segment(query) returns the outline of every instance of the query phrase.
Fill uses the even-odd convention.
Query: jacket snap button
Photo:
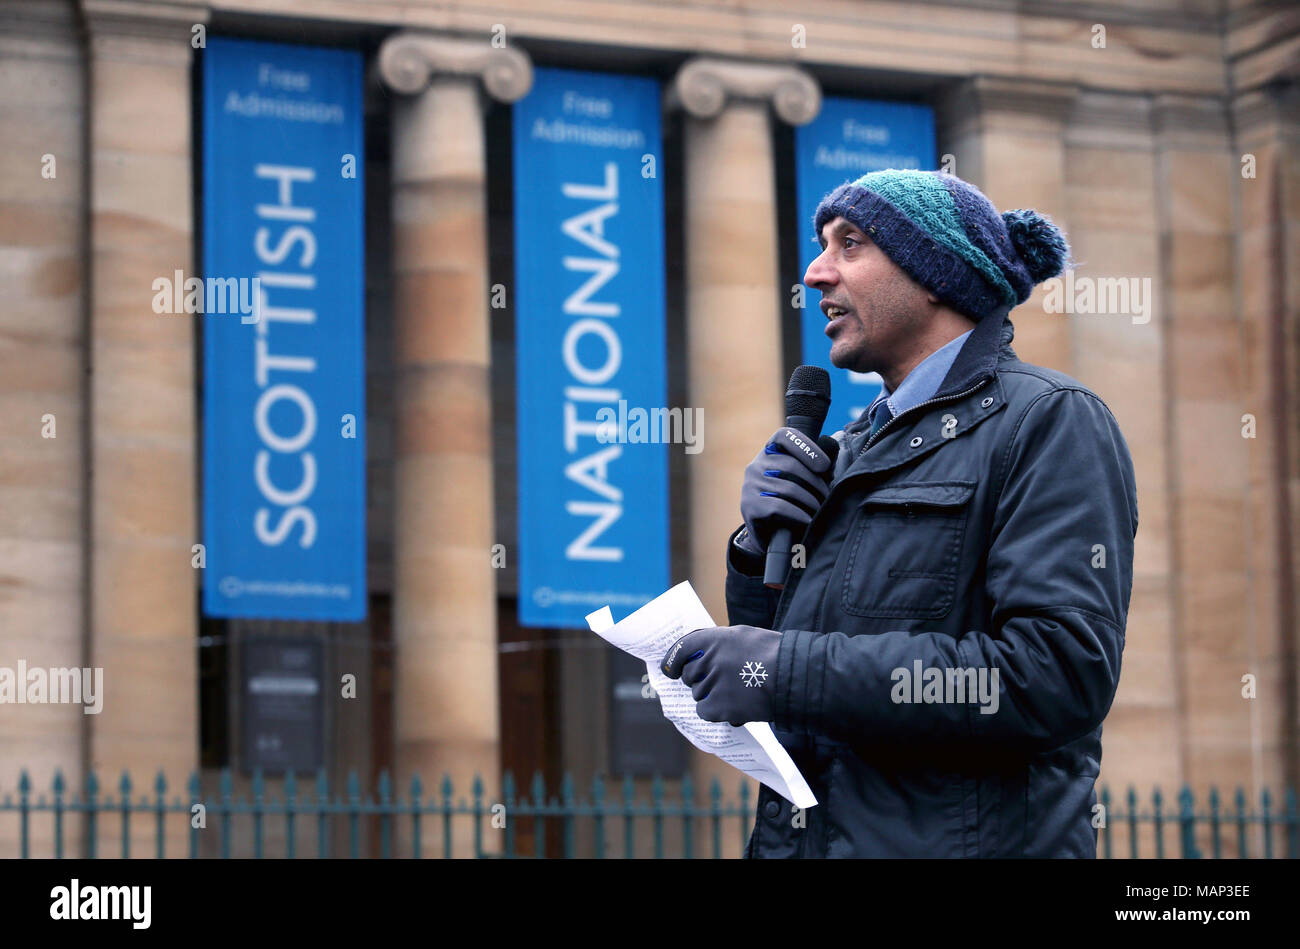
[[[774,819],[780,814],[780,804],[775,801],[768,801],[765,806],[764,811],[765,815],[770,819]]]
[[[914,448],[919,446],[922,444],[923,440],[921,436],[917,436],[910,440],[910,446]]]
[[[981,406],[986,408],[990,406],[994,401],[992,397],[985,397],[981,402]]]

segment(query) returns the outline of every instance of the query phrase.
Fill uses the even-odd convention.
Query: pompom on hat
[[[1048,218],[1032,210],[1018,209],[999,214],[984,193],[956,176],[936,171],[888,169],[869,173],[838,187],[823,198],[814,215],[815,233],[820,236],[826,222],[842,216],[864,232],[906,273],[952,308],[978,322],[994,312],[1004,312],[1026,300],[1036,284],[1062,273],[1070,263],[1070,248],[1060,229]]]

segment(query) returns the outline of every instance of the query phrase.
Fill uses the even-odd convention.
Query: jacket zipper
[[[896,416],[891,417],[875,434],[870,436],[857,455],[859,459],[865,452],[883,433],[887,431],[894,422],[920,409],[936,404],[963,398],[980,389],[990,380],[986,377],[969,389],[957,394],[931,399],[913,406]]]
[[[869,448],[871,444],[897,420],[917,410],[931,405],[963,398],[985,386],[990,379],[985,378],[969,389],[954,395],[931,399],[917,405],[892,418],[876,432],[874,436],[870,436],[859,453],[858,458]],[[800,837],[797,849],[799,856],[806,857],[809,843],[807,834]],[[823,590],[819,599],[818,610],[819,623],[824,620],[825,599],[829,584]],[[817,752],[815,740],[805,737],[805,753],[815,759]],[[788,602],[789,585],[782,592],[782,596],[778,605],[777,614]],[[779,627],[780,621],[785,617],[775,617],[773,625]]]

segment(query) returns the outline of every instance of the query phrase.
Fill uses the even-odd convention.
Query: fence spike
[[[1300,815],[1297,811],[1297,796],[1294,787],[1288,787],[1285,792],[1288,830],[1287,841],[1287,851],[1289,859],[1300,857]]]
[[[1180,791],[1178,796],[1179,806],[1179,820],[1181,827],[1181,838],[1182,857],[1187,858],[1199,858],[1200,854],[1195,845],[1195,821],[1194,796],[1189,786],[1185,783]]]

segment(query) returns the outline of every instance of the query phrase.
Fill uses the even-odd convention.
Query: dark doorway
[[[501,760],[503,779],[507,770],[515,776],[516,800],[532,800],[532,784],[535,774],[540,773],[545,784],[546,800],[560,797],[562,750],[559,708],[558,630],[523,627],[518,624],[516,598],[499,599],[499,677],[501,728]],[[513,823],[515,853],[522,856],[535,854],[537,820],[525,819]],[[562,845],[562,828],[558,819],[548,819],[546,823],[545,851],[548,856],[559,855]]]

